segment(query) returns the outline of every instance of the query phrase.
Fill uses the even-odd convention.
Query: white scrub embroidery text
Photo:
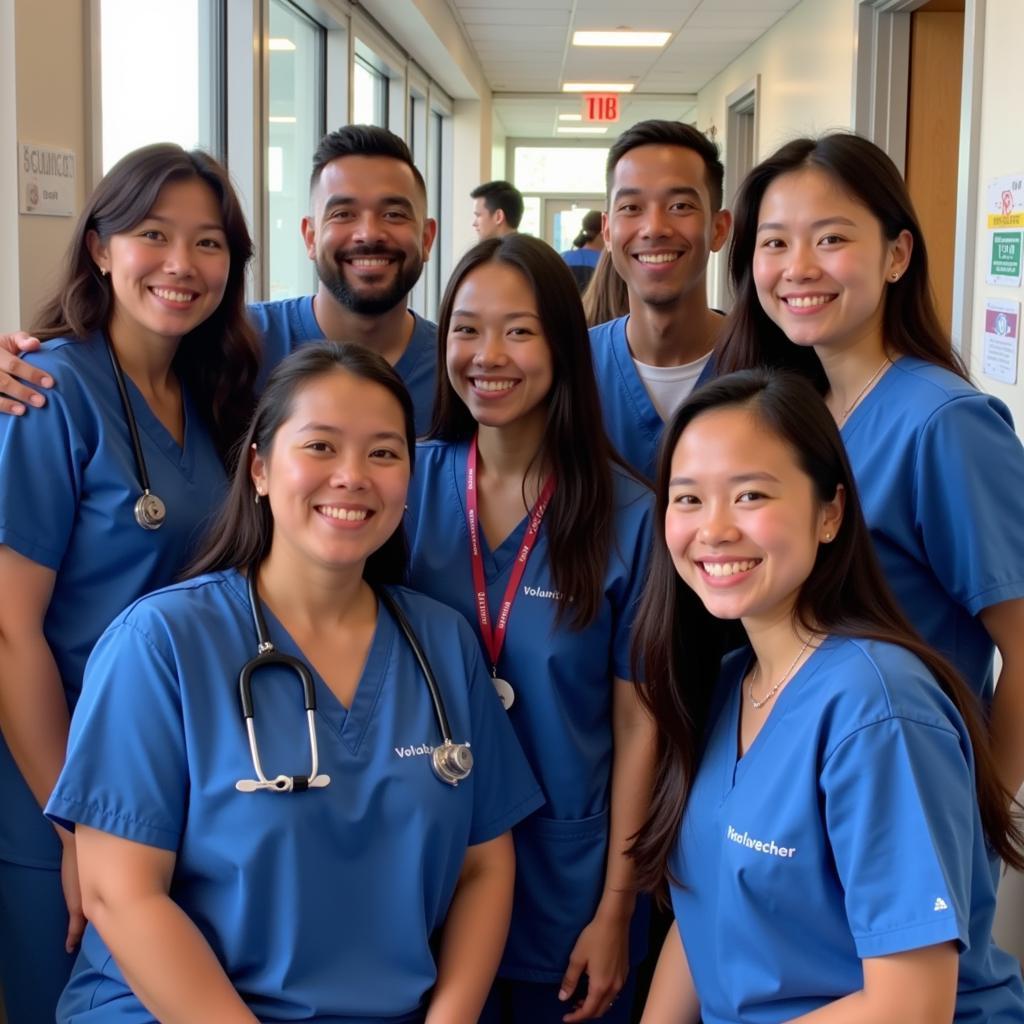
[[[759,852],[783,858],[794,858],[797,848],[780,846],[773,840],[765,841],[751,838],[747,832],[739,833],[731,824],[727,826],[727,838],[737,844]]]

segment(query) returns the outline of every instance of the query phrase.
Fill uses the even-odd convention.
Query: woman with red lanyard
[[[480,1022],[629,1021],[633,964],[643,954],[647,915],[637,912],[631,862],[624,851],[646,815],[654,754],[652,723],[639,704],[628,661],[631,626],[649,555],[651,532],[651,493],[621,463],[604,434],[584,315],[573,277],[554,250],[530,236],[516,234],[479,243],[462,258],[450,281],[440,307],[438,388],[430,440],[420,445],[421,470],[410,490],[411,585],[463,612],[477,627],[497,692],[545,793],[547,804],[514,829],[517,858],[516,894],[510,934],[498,978]]]

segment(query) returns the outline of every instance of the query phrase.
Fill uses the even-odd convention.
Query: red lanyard
[[[511,609],[530,554],[534,546],[548,505],[555,489],[554,475],[549,476],[530,514],[530,519],[507,586],[497,620],[492,629],[488,601],[479,530],[478,495],[476,483],[477,457],[477,440],[475,435],[469,447],[467,462],[466,503],[473,581],[476,594],[476,607],[481,636],[492,666],[492,674],[496,674],[498,662],[504,641]]]

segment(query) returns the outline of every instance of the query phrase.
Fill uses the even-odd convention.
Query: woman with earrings
[[[798,376],[747,370],[705,385],[680,408],[664,433],[656,489],[657,525],[651,573],[639,614],[634,649],[648,687],[642,692],[658,726],[660,757],[650,815],[633,846],[639,880],[653,889],[669,881],[677,925],[665,939],[642,1024],[909,1024],[1022,1024],[1024,994],[1019,965],[991,942],[995,895],[989,864],[990,846],[1010,865],[1024,866],[1023,836],[1013,819],[975,700],[951,664],[920,640],[886,586],[859,505],[853,474],[835,424],[815,390]]]
[[[641,708],[627,658],[631,625],[646,565],[650,538],[650,492],[619,462],[603,432],[585,320],[573,277],[557,253],[535,238],[517,234],[481,242],[463,257],[450,280],[439,311],[438,393],[430,439],[420,447],[421,466],[410,495],[411,585],[463,612],[476,626],[493,682],[547,799],[544,807],[514,829],[517,854],[516,894],[510,935],[496,983],[480,1021],[540,1024],[596,1018],[616,1022],[630,1019],[631,967],[642,953],[646,913],[634,911],[636,899],[627,847],[644,814],[650,785],[653,726]]]
[[[295,352],[274,371],[257,407],[224,508],[185,581],[136,601],[104,633],[91,656],[63,770],[46,812],[64,827],[76,826],[83,897],[90,920],[78,965],[57,1011],[61,1024],[321,1022],[325,1024],[457,1024],[476,1020],[494,974],[508,928],[515,867],[510,827],[542,802],[541,794],[490,687],[475,640],[456,612],[402,587],[407,551],[401,519],[416,452],[412,401],[393,368],[361,345],[324,343]]]
[[[877,146],[855,135],[835,134],[789,142],[750,173],[735,204],[730,269],[737,301],[717,357],[721,373],[762,365],[797,368],[818,386],[841,432],[862,496],[864,511],[886,577],[906,615],[928,643],[949,658],[970,686],[991,708],[990,722],[1000,773],[1011,793],[1024,781],[1024,453],[1005,404],[973,387],[936,314],[929,287],[925,243],[907,191],[894,164]],[[993,653],[998,647],[1003,668],[993,697]]]
[[[0,968],[8,1015],[12,1021],[50,1021],[82,930],[73,837],[45,820],[41,810],[63,765],[69,718],[79,694],[87,656],[115,614],[138,595],[170,582],[188,560],[225,485],[225,465],[250,413],[258,350],[244,308],[244,279],[252,245],[240,206],[224,170],[205,154],[157,144],[131,153],[112,168],[88,200],[71,243],[63,279],[35,325],[43,350],[27,358],[60,384],[29,430],[18,418],[0,417],[0,712],[0,783],[5,799],[0,821]]]

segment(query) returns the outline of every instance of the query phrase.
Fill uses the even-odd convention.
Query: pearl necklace
[[[874,383],[886,368],[891,365],[891,361],[887,355],[882,363],[867,381],[853,401],[845,410],[838,421],[838,426],[842,427],[851,413],[857,406],[868,390]]]
[[[760,700],[754,697],[753,688],[753,673],[759,673],[760,669],[759,662],[755,667],[748,682],[748,697],[754,709],[760,709],[770,701],[789,678],[811,643],[814,633],[804,643],[797,655],[785,673]]]

